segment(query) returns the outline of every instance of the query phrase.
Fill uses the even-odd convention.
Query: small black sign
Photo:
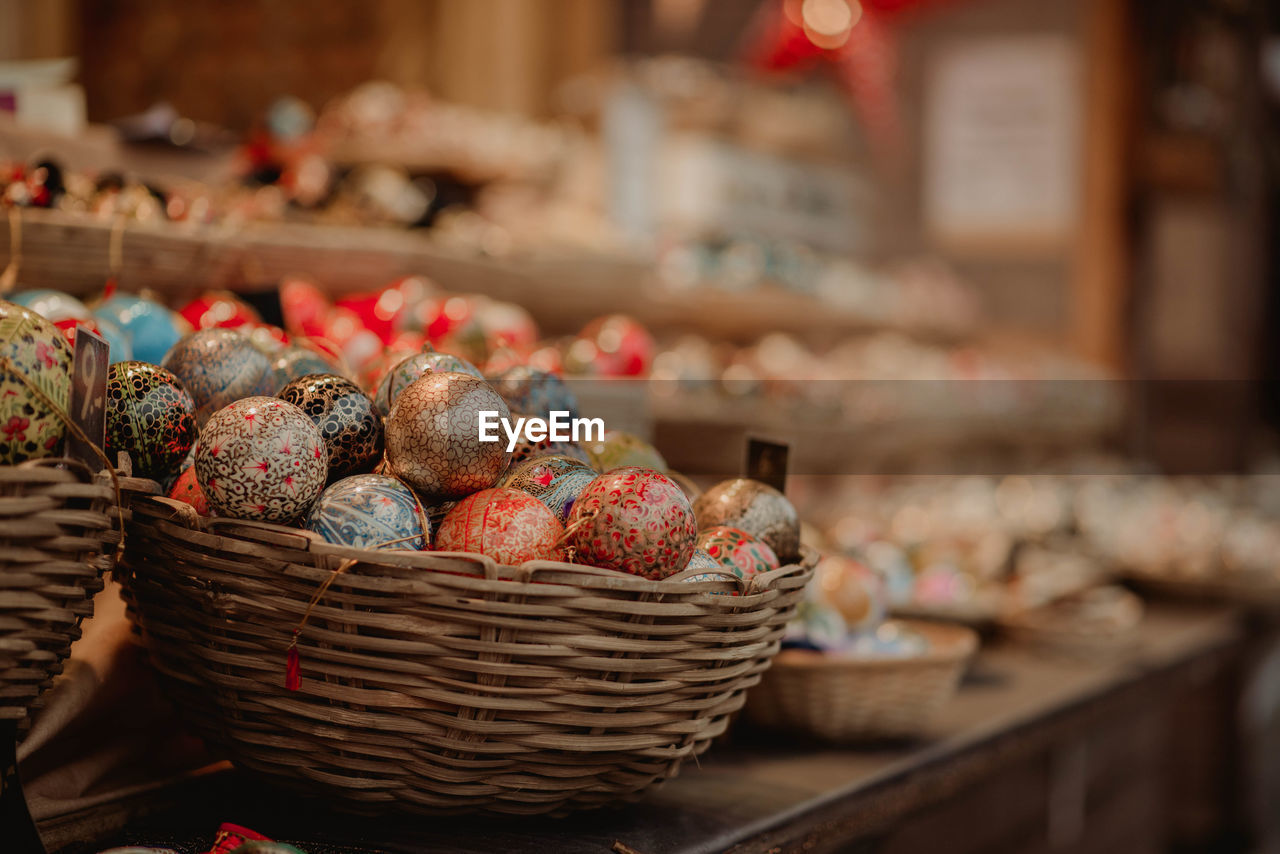
[[[90,442],[100,449],[105,445],[105,403],[107,379],[109,367],[109,346],[103,338],[82,326],[76,329],[69,415]],[[69,432],[67,439],[67,456],[85,463],[95,472],[102,466],[101,458],[77,436]]]
[[[763,482],[782,492],[785,488],[788,464],[789,446],[785,443],[750,437],[747,438],[745,477]]]

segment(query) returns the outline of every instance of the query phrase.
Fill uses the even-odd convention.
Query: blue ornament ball
[[[428,549],[431,533],[427,514],[413,491],[398,479],[378,474],[362,474],[343,479],[325,489],[316,501],[306,519],[305,527],[331,543],[358,548],[380,548],[410,550]]]

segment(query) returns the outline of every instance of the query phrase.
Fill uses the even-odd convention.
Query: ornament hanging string
[[[5,356],[0,356],[0,369],[11,376],[16,376],[37,399],[47,408],[82,442],[99,458],[111,479],[116,501],[116,509],[119,531],[119,541],[116,547],[115,561],[119,562],[123,556],[125,545],[125,525],[123,511],[123,498],[118,473],[103,450],[93,442],[65,411]]]
[[[22,260],[22,232],[21,209],[15,206],[9,208],[8,214],[10,245],[9,260],[4,270],[0,274],[0,294],[8,294],[16,286],[18,273]]]
[[[290,691],[297,691],[301,688],[300,671],[300,655],[297,648],[298,640],[314,609],[332,584],[339,576],[358,563],[357,559],[351,558],[343,561],[326,579],[311,598],[298,625],[293,630],[287,653],[285,688]],[[412,535],[379,543],[371,547],[375,549],[419,539],[424,535]]]
[[[558,549],[563,547],[578,530],[590,521],[597,515],[598,509],[585,512],[582,516],[566,527],[563,533],[556,541],[553,548]],[[566,562],[575,564],[576,550],[574,546],[570,545],[565,548]]]

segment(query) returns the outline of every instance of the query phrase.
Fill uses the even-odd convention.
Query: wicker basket
[[[707,749],[768,666],[812,571],[813,558],[761,576],[739,597],[732,582],[652,582],[615,572],[554,562],[506,568],[478,555],[339,548],[295,528],[197,517],[188,505],[160,498],[134,499],[126,558],[119,576],[165,688],[195,731],[240,766],[357,811],[560,813],[626,798],[676,773],[682,761]],[[314,596],[331,579],[300,635],[301,689],[285,690],[289,645]]]
[[[102,574],[111,568],[119,535],[114,489],[108,475],[94,476],[84,464],[64,459],[49,459],[0,468],[0,719],[26,722],[30,711],[37,706],[41,693],[61,671],[72,644],[80,635],[80,622],[91,613],[93,596],[103,588]]]
[[[916,736],[923,731],[936,711],[954,696],[965,668],[978,646],[977,634],[964,626],[901,620],[900,625],[923,634],[929,643],[929,652],[912,658],[845,658],[800,651],[780,655],[757,688],[752,691],[745,711],[749,720],[762,727],[799,732],[836,743]]]

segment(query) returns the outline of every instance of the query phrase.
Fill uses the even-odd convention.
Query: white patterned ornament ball
[[[292,522],[307,511],[324,488],[328,471],[328,453],[319,429],[300,407],[277,398],[249,396],[215,412],[201,430],[195,461],[197,478],[213,512],[221,516],[285,524]]]

